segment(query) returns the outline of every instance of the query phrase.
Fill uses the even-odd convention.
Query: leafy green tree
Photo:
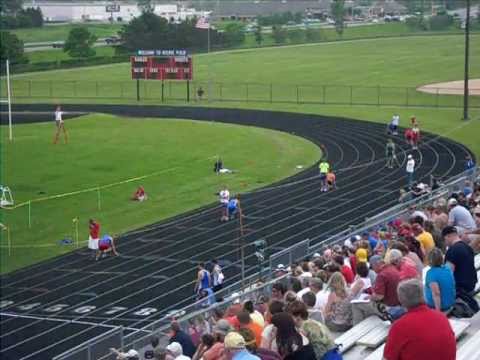
[[[406,20],[406,24],[410,29],[419,31],[423,31],[428,30],[428,24],[425,19],[423,15],[419,15],[417,16],[410,17]]]
[[[345,25],[344,21],[345,13],[345,0],[334,0],[331,4],[331,13],[333,18],[335,22],[335,29],[338,35],[343,35]]]
[[[262,30],[261,26],[257,25],[255,28],[254,37],[255,35],[255,41],[259,47],[260,46],[263,41],[263,37]]]
[[[245,28],[243,24],[235,22],[232,22],[227,25],[224,30],[225,41],[227,46],[233,46],[241,44],[245,41],[245,35],[244,28]]]
[[[153,5],[152,0],[137,0],[137,6],[143,14],[144,13],[149,12],[153,12],[154,8],[154,3]]]
[[[9,59],[10,63],[13,64],[25,63],[29,60],[25,57],[24,52],[23,41],[19,40],[17,36],[7,31],[0,31],[0,59],[3,64],[6,59]]]
[[[272,28],[272,36],[274,40],[275,43],[278,44],[285,43],[287,38],[287,32],[283,27],[278,25],[274,25]]]
[[[122,27],[120,34],[123,45],[128,51],[135,51],[139,49],[156,49],[167,48],[172,45],[172,40],[179,39],[171,34],[168,22],[167,20],[150,12],[145,12],[133,19],[127,24]]]
[[[23,7],[23,0],[1,0],[0,3],[0,14],[12,15],[16,15]]]
[[[305,38],[305,31],[303,30],[298,29],[294,30],[288,31],[288,37],[290,42],[293,43],[300,43],[304,42]]]
[[[88,29],[84,27],[77,27],[71,29],[68,36],[64,46],[64,51],[68,53],[72,57],[77,57],[82,58],[94,56],[96,52],[93,47],[94,44],[97,38],[94,34],[90,33]]]

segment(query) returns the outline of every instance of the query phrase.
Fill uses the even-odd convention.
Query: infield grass
[[[15,142],[8,144],[6,128],[2,126],[2,175],[0,183],[12,187],[16,205],[31,200],[31,222],[29,227],[29,205],[10,210],[1,210],[2,222],[10,227],[12,251],[9,257],[6,232],[2,232],[1,251],[1,272],[10,271],[71,250],[75,245],[59,245],[60,240],[66,238],[76,240],[73,219],[79,217],[79,245],[85,246],[88,235],[87,221],[91,217],[99,219],[103,233],[118,234],[214,202],[221,185],[226,184],[232,193],[242,192],[265,185],[298,172],[297,165],[309,166],[320,158],[320,149],[307,140],[281,132],[252,127],[190,121],[122,118],[99,114],[92,114],[78,119],[66,121],[70,137],[68,144],[52,144],[54,123],[46,123],[15,126]],[[217,154],[222,156],[225,167],[236,170],[234,174],[216,176],[213,171],[213,163]],[[144,185],[149,199],[143,203],[131,202],[130,198],[138,185]],[[93,190],[75,195],[42,201],[37,199],[86,189]],[[141,180],[109,186],[107,185],[150,174]]]

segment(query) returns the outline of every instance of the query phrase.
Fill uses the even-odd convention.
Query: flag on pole
[[[210,27],[210,25],[208,19],[204,17],[201,17],[197,22],[195,27],[199,29],[209,29]]]

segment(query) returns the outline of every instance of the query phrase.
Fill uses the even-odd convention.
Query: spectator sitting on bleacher
[[[254,322],[258,324],[263,329],[265,325],[264,317],[263,316],[259,311],[255,310],[254,306],[252,301],[248,300],[243,305],[243,309],[249,313],[252,320]]]
[[[435,242],[434,242],[432,234],[431,234],[424,230],[423,226],[423,221],[422,219],[422,224],[416,223],[412,224],[412,230],[415,237],[420,243],[422,247],[422,248],[425,258],[427,257],[429,252],[435,247]]]
[[[408,276],[404,276],[411,273],[413,267],[415,272],[415,276],[410,277],[416,277],[420,279],[422,275],[424,266],[422,262],[416,253],[409,251],[408,247],[404,243],[400,241],[394,241],[391,245],[390,249],[397,249],[403,254],[401,268],[400,266],[401,278],[403,280],[409,277]],[[406,271],[402,275],[402,267]]]
[[[278,353],[282,356],[284,360],[316,360],[315,354],[312,346],[306,337],[296,330],[295,324],[291,315],[285,312],[275,314],[272,318],[272,323],[275,329],[273,333],[275,337],[278,348]]]
[[[278,350],[274,334],[274,327],[272,323],[271,324],[271,319],[275,314],[283,312],[285,305],[283,301],[275,300],[271,301],[265,314],[265,319],[267,324],[264,328],[262,334],[262,339],[260,347],[271,350],[277,352]]]
[[[355,325],[371,315],[376,315],[382,317],[387,317],[395,319],[401,316],[404,311],[398,300],[397,291],[397,287],[400,280],[400,274],[398,270],[394,265],[386,264],[380,256],[376,255],[371,257],[370,262],[370,266],[377,274],[375,282],[373,286],[373,291],[369,302],[360,302],[352,304],[353,318],[353,324]],[[380,306],[376,306],[378,301]]]
[[[372,283],[368,275],[369,273],[369,268],[366,262],[358,262],[356,269],[357,274],[353,283],[350,289],[350,298],[353,300],[363,299],[368,297],[372,292]]]
[[[191,337],[185,332],[181,329],[179,323],[173,320],[170,327],[170,334],[169,345],[175,342],[180,344],[182,349],[182,354],[183,354],[189,357],[193,356],[196,350],[195,346],[192,341]],[[167,349],[168,351],[168,346]]]
[[[306,336],[313,348],[317,359],[321,359],[329,352],[336,352],[336,346],[328,328],[322,323],[309,318],[309,313],[305,304],[300,301],[295,301],[288,305],[286,310],[293,317],[296,327]]]
[[[440,249],[434,248],[430,253],[428,258],[431,268],[427,271],[425,281],[425,296],[427,305],[431,308],[441,311],[447,311],[455,304],[455,280],[452,271],[449,266],[445,265],[443,255]]]
[[[443,235],[448,248],[445,258],[445,262],[453,271],[456,287],[456,297],[461,299],[468,304],[473,313],[478,312],[479,308],[478,304],[474,297],[473,293],[477,282],[478,281],[474,263],[474,254],[473,250],[470,246],[460,239],[456,227],[452,226],[447,226],[442,232]]]
[[[203,354],[207,351],[214,345],[215,341],[214,337],[210,334],[203,334],[201,337],[200,342],[197,347],[197,349],[194,355],[193,354],[192,360],[198,360],[203,359]]]
[[[203,356],[203,360],[223,360],[224,352],[224,339],[227,334],[232,331],[232,327],[228,321],[224,319],[220,319],[214,327],[213,330],[213,334],[215,342],[209,349],[204,352]]]
[[[354,275],[352,270],[350,266],[345,264],[345,260],[343,256],[341,255],[335,255],[334,258],[334,262],[338,265],[340,266],[340,271],[344,278],[348,286],[352,283],[354,279]]]
[[[278,353],[270,350],[259,347],[256,346],[255,336],[251,330],[247,328],[241,328],[238,332],[244,339],[246,344],[246,348],[248,352],[259,357],[262,360],[283,360]]]
[[[407,313],[391,325],[383,355],[385,360],[413,359],[430,360],[451,360],[455,359],[456,353],[456,345],[455,336],[449,323],[445,315],[437,311],[429,309],[424,303],[422,283],[416,279],[411,279],[400,283],[398,287],[398,298],[403,307],[407,308]]]
[[[247,350],[246,346],[246,342],[244,338],[237,332],[230,332],[225,338],[224,344],[225,348],[225,353],[224,360],[261,360],[259,357],[252,354]]]
[[[310,291],[302,295],[301,301],[307,306],[307,309],[309,314],[309,318],[316,321],[320,322],[324,322],[323,314],[321,310],[317,309],[314,308],[316,303],[316,295],[312,292]]]
[[[189,356],[184,355],[182,346],[180,343],[176,342],[171,342],[166,348],[167,352],[167,356],[169,355],[171,356],[173,360],[191,360],[191,357]]]
[[[417,272],[415,264],[409,259],[404,258],[403,254],[400,250],[396,249],[390,249],[386,257],[386,263],[394,266],[398,269],[399,273],[400,281],[419,277],[419,274]]]
[[[456,226],[461,233],[475,230],[476,226],[475,222],[471,214],[465,207],[461,206],[455,198],[451,198],[448,202],[449,211],[448,220],[448,225],[452,226]]]
[[[237,317],[239,324],[239,328],[248,328],[254,333],[257,346],[260,346],[261,344],[262,337],[263,327],[258,324],[259,323],[254,322],[250,316],[250,313],[247,311],[241,311],[237,316]]]
[[[154,359],[154,353],[159,344],[159,338],[156,336],[152,336],[150,339],[150,343],[147,347],[144,352],[144,359],[147,360]]]
[[[337,332],[347,331],[352,325],[352,312],[347,285],[343,276],[340,272],[334,272],[330,278],[327,286],[330,291],[324,311],[324,316],[327,327],[331,330]]]
[[[116,360],[140,360],[138,352],[136,350],[132,349],[126,352],[122,352],[114,348],[110,348],[111,354],[112,352],[115,356],[116,354]]]

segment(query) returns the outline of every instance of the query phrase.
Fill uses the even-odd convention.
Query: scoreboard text
[[[166,51],[153,51],[149,52],[145,51],[139,51],[138,53],[143,55],[131,56],[131,67],[132,79],[143,79],[166,80],[192,80],[192,57],[185,54],[180,55],[177,51],[168,52]]]

